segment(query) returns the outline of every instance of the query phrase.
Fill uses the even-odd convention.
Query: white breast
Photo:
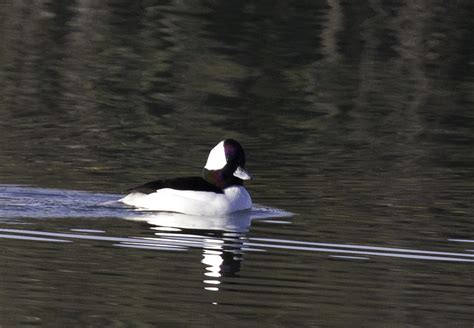
[[[176,212],[197,215],[211,216],[216,215],[222,215],[242,210],[251,208],[252,204],[251,197],[243,186],[232,186],[225,189],[223,194],[211,192],[199,191],[178,190],[166,188],[158,190],[154,193],[149,194],[135,193],[130,194],[119,200],[122,203],[146,210]]]

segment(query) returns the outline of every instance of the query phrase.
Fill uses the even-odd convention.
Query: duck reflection
[[[150,225],[150,229],[154,231],[154,238],[146,238],[170,246],[182,247],[180,249],[198,248],[202,249],[202,262],[205,266],[204,279],[205,289],[212,291],[218,291],[221,283],[221,278],[227,276],[235,276],[240,270],[244,252],[244,244],[246,240],[246,234],[249,230],[253,213],[249,210],[218,217],[210,217],[196,216],[178,213],[161,212],[147,213],[142,212],[135,216],[126,218],[130,220],[145,222]]]
[[[134,212],[135,215],[126,218],[135,221],[146,222],[154,233],[154,237],[145,239],[166,246],[169,250],[172,246],[175,250],[184,250],[192,248],[202,249],[202,258],[201,263],[205,265],[204,280],[204,289],[218,292],[222,277],[235,276],[240,272],[242,262],[245,251],[246,236],[251,225],[252,220],[291,216],[291,213],[269,208],[253,208],[250,210],[242,211],[219,217],[209,217],[167,212]]]
[[[205,278],[203,281],[205,285],[205,289],[212,291],[218,291],[221,283],[221,277],[235,276],[240,270],[244,252],[243,253],[244,242],[246,238],[244,233],[240,233],[230,236],[224,232],[219,232],[212,237],[214,237],[203,249],[203,257],[201,261],[206,267],[206,270],[204,274]]]

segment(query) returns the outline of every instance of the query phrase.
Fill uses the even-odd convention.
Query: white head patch
[[[226,157],[225,154],[224,141],[220,141],[210,152],[207,161],[205,165],[205,169],[212,170],[218,170],[223,168],[227,163]]]

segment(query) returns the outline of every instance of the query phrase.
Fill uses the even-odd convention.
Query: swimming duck
[[[131,189],[129,194],[118,201],[144,210],[175,212],[194,215],[213,216],[223,215],[252,208],[252,202],[251,197],[243,185],[244,180],[250,180],[251,176],[245,169],[245,154],[242,146],[235,139],[226,139],[219,142],[210,152],[201,177],[185,177],[152,181]]]

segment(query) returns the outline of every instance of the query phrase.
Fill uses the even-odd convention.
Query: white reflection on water
[[[457,242],[468,243],[474,243],[474,240],[464,239],[449,239],[449,241]]]
[[[18,235],[4,234],[0,234],[0,238],[7,239],[27,240],[32,241],[38,241],[51,242],[68,243],[72,241],[67,240],[55,239],[49,238],[35,237],[24,235]]]
[[[187,230],[206,230],[219,231],[246,232],[249,228],[255,211],[244,211],[220,217],[215,217],[197,216],[178,213],[164,212],[136,212],[138,214],[126,216],[125,219],[135,221],[146,222],[152,226],[151,229],[164,231],[163,229]]]
[[[229,236],[223,231],[213,237],[209,236],[199,235],[197,230],[194,234],[188,233],[155,233],[156,237],[138,238],[124,238],[85,234],[63,233],[48,232],[19,229],[0,229],[0,238],[17,239],[25,239],[38,241],[59,242],[71,242],[76,239],[112,242],[118,247],[143,248],[160,250],[164,247],[168,250],[186,250],[190,248],[200,248],[204,250],[220,250],[227,251],[231,250],[234,255],[246,252],[279,250],[320,252],[369,255],[387,257],[441,261],[474,262],[474,254],[470,253],[428,251],[424,250],[408,249],[346,244],[316,243],[311,242],[258,238],[248,238],[243,234],[236,236]],[[321,245],[321,247],[314,247],[314,245]]]
[[[261,238],[252,238],[251,241],[260,241],[272,243],[276,243],[271,247],[280,248],[280,246],[275,244],[285,244],[283,248],[303,250],[319,250],[320,248],[311,247],[316,246],[328,247],[330,251],[338,252],[339,249],[343,248],[352,249],[352,251],[348,250],[339,250],[340,252],[364,254],[369,255],[370,252],[358,251],[353,251],[356,250],[378,251],[395,252],[418,254],[413,256],[419,256],[420,259],[431,259],[430,256],[434,258],[434,257],[439,255],[444,256],[466,256],[471,257],[472,255],[463,253],[441,252],[436,251],[414,250],[399,248],[380,247],[360,245],[344,244],[337,244],[325,243],[311,242],[292,240]],[[248,243],[254,246],[261,245],[257,243]],[[293,246],[295,245],[303,245],[301,246]],[[402,257],[409,257],[407,255]],[[382,252],[377,254],[383,254]],[[391,256],[390,254],[385,256]]]
[[[201,263],[205,265],[204,280],[204,289],[211,291],[219,291],[222,277],[234,275],[240,271],[242,259],[245,251],[250,251],[244,247],[247,240],[246,234],[249,230],[252,220],[261,219],[269,219],[275,217],[290,217],[290,213],[275,209],[260,207],[255,207],[250,210],[234,213],[219,217],[210,217],[196,216],[178,213],[138,213],[125,219],[134,221],[147,222],[156,237],[147,239],[155,242],[164,241],[186,247],[198,248],[202,250],[202,258]]]

